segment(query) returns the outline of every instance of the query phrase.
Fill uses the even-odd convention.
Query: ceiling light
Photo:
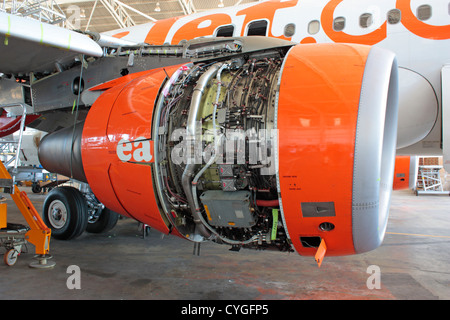
[[[160,12],[161,11],[160,4],[158,1],[154,10],[156,12]]]
[[[219,0],[218,8],[219,6],[219,8],[223,8],[224,6],[223,0]]]

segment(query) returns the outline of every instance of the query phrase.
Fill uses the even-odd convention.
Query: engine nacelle
[[[85,122],[80,145],[83,170],[88,183],[99,200],[110,209],[145,223],[166,234],[171,233],[195,242],[210,240],[231,245],[235,249],[243,247],[297,252],[302,255],[314,255],[322,239],[326,243],[328,255],[346,255],[372,250],[381,244],[387,223],[394,168],[397,120],[397,68],[394,54],[378,48],[343,44],[309,44],[251,52],[231,57],[174,66],[129,75],[97,88],[105,90],[92,107]],[[41,147],[51,143],[51,137],[41,142]]]
[[[417,189],[416,188],[418,169],[418,157],[414,156],[396,156],[395,162],[395,166],[393,186],[393,190]]]

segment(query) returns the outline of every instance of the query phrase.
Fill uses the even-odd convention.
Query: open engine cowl
[[[81,138],[81,157],[86,179],[97,198],[110,209],[143,222],[166,234],[170,233],[196,242],[210,240],[231,245],[235,249],[243,247],[297,252],[302,255],[314,255],[322,240],[326,241],[327,255],[346,255],[372,250],[381,244],[387,223],[394,166],[397,120],[397,67],[394,55],[382,49],[364,46],[341,44],[310,44],[256,51],[227,58],[179,65],[128,75],[94,89],[105,90],[89,111]],[[47,170],[52,171],[52,159],[47,159]]]

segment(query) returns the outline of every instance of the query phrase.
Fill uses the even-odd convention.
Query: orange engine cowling
[[[145,223],[166,234],[171,233],[196,242],[210,240],[231,245],[234,250],[243,247],[297,252],[302,255],[314,255],[320,243],[325,241],[328,255],[344,255],[364,252],[378,247],[382,241],[387,223],[394,168],[397,116],[397,70],[394,54],[378,48],[344,44],[306,44],[270,50],[251,52],[226,58],[186,64],[129,75],[96,88],[105,91],[92,106],[84,125],[80,146],[84,175],[94,194],[106,207]]]
[[[382,241],[387,223],[395,156],[397,113],[397,78],[395,62],[390,54],[373,48],[343,45],[335,46],[297,46],[292,49],[285,62],[280,84],[277,125],[279,129],[279,179],[281,200],[287,231],[294,246],[300,254],[313,254],[320,238],[326,241],[328,255],[342,255],[364,252],[378,247]]]
[[[393,190],[415,189],[417,180],[418,164],[417,157],[413,156],[396,156],[395,163],[394,179],[393,186]]]

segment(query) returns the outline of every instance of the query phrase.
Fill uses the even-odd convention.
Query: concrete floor
[[[212,243],[201,244],[201,256],[193,256],[193,244],[173,236],[162,237],[158,231],[151,231],[149,236],[143,238],[134,220],[122,219],[110,233],[98,235],[85,233],[74,241],[61,241],[52,239],[50,251],[56,264],[53,269],[39,270],[28,267],[34,255],[34,245],[27,244],[28,253],[21,254],[15,266],[9,267],[0,262],[0,300],[9,299],[176,299],[211,300],[236,299],[248,300],[311,299],[416,300],[420,299],[445,300],[450,299],[450,196],[416,196],[410,191],[395,191],[393,195],[389,225],[383,245],[374,251],[356,256],[336,257],[326,257],[320,269],[312,257],[301,257],[294,253],[264,252],[245,250],[230,252],[228,247]],[[367,271],[370,266],[380,267],[381,289],[369,289],[366,282],[371,275]],[[67,280],[73,274],[67,270],[73,264],[80,268],[80,289],[68,289]],[[25,222],[7,194],[8,201],[8,222],[19,223]],[[45,195],[35,195],[25,188],[36,208],[41,211]],[[1,255],[4,249],[0,248]]]

